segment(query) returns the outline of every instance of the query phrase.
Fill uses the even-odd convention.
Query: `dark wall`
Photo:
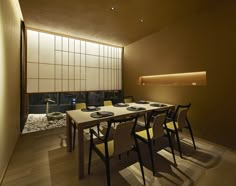
[[[236,26],[235,22],[236,16],[236,1],[222,1],[221,5],[187,18],[186,19],[134,43],[124,48],[124,60],[123,64],[124,90],[125,94],[135,96],[136,99],[152,100],[174,104],[185,104],[191,102],[192,104],[189,114],[189,118],[195,136],[220,144],[236,150],[236,142],[234,138],[236,127],[234,116],[235,112],[235,93],[236,45]],[[154,75],[189,72],[195,72],[198,71],[207,71],[207,86],[169,86],[153,85],[137,86],[138,77],[146,75]]]

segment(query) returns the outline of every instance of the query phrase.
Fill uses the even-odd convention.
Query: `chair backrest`
[[[126,152],[132,148],[133,142],[133,136],[131,134],[135,121],[129,121],[127,122],[121,123],[117,125],[114,136],[114,153],[113,155],[115,156],[120,154]]]
[[[154,117],[153,126],[152,125],[153,135],[153,139],[156,139],[160,137],[164,136],[165,133],[163,127],[163,123],[164,125],[166,118],[166,114],[167,116],[166,112],[159,114]]]
[[[82,109],[86,108],[86,104],[84,103],[76,103],[75,105],[75,109]]]
[[[105,101],[104,102],[104,106],[108,106],[112,105],[112,101],[111,100],[107,100]]]
[[[130,103],[134,102],[134,97],[132,96],[127,96],[125,97],[124,98],[124,103]]]
[[[181,129],[185,127],[186,125],[187,127],[188,118],[187,120],[187,115],[188,111],[190,108],[191,104],[187,104],[189,105],[178,105],[177,110],[176,108],[176,113],[174,114],[176,114],[175,118],[176,116],[176,120],[178,123],[178,128]]]

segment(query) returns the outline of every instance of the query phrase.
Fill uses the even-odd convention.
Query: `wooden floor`
[[[93,156],[91,175],[87,175],[83,180],[78,180],[77,173],[77,149],[71,153],[66,152],[65,135],[65,128],[59,128],[27,134],[22,135],[17,143],[16,148],[2,184],[4,186],[24,186],[28,185],[39,186],[47,186],[51,185],[60,186],[72,186],[76,185],[83,186],[102,186],[106,185],[105,167],[100,159],[94,153]],[[186,136],[182,137],[182,144],[184,159],[180,158],[176,149],[177,166],[173,164],[172,155],[166,150],[161,150],[155,155],[156,173],[155,177],[152,176],[149,157],[146,146],[142,144],[142,155],[144,162],[147,185],[186,185],[215,186],[231,186],[236,185],[236,153],[229,150],[206,142],[202,140],[196,139],[197,150],[193,149],[191,142]],[[142,179],[135,152],[128,155],[123,155],[120,161],[118,158],[111,162],[111,181],[113,186],[138,185],[142,185]],[[86,156],[85,172],[87,172],[87,165],[88,143],[86,141],[85,158]],[[155,145],[156,151],[161,145],[157,143]],[[164,139],[161,144],[165,144]]]

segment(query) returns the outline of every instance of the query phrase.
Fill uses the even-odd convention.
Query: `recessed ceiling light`
[[[115,7],[111,7],[111,10],[114,11],[115,9]]]
[[[142,19],[140,19],[140,22],[144,22],[144,20]]]

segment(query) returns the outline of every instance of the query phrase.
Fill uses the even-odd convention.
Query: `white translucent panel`
[[[75,91],[80,91],[80,80],[75,80]]]
[[[114,70],[111,70],[111,88],[113,91],[114,87]]]
[[[81,80],[80,83],[80,90],[82,91],[86,91],[86,81],[85,80]]]
[[[119,67],[119,59],[116,59],[116,68],[118,71]]]
[[[75,66],[80,66],[80,54],[75,54]]]
[[[108,61],[107,63],[108,59],[109,58],[103,58],[104,66],[102,67],[107,68],[108,68]]]
[[[34,62],[38,62],[38,32],[29,30],[27,30],[27,61]]]
[[[37,91],[39,91],[38,88],[38,79],[27,79],[27,93],[39,92]]]
[[[73,39],[69,39],[69,52],[74,52],[75,50],[75,41],[74,43],[75,40]]]
[[[120,70],[117,70],[117,88],[120,89],[120,85],[122,80],[121,77]]]
[[[54,86],[54,78],[53,80],[47,79],[39,79],[39,92],[54,92],[55,87]]]
[[[62,91],[68,91],[69,89],[69,81],[67,80],[62,80]]]
[[[99,74],[99,80],[100,82],[99,81],[100,90],[104,90],[104,69],[100,69]]]
[[[44,33],[40,33],[39,38],[40,43],[39,44],[39,62],[42,63],[54,64],[54,45],[55,47],[54,40],[54,35]]]
[[[119,68],[118,65],[118,59],[114,59],[114,69],[118,69]]]
[[[80,60],[81,64],[79,65],[84,66],[85,66],[86,63],[85,56],[84,54],[81,54],[81,59]]]
[[[73,80],[69,80],[69,91],[75,91],[75,81]]]
[[[75,61],[75,57],[74,53],[69,53],[69,65],[74,65]]]
[[[76,65],[75,67],[75,73],[74,71],[75,75],[74,78],[76,79],[80,79],[81,77],[80,76],[81,74],[79,65],[78,68]]]
[[[104,56],[107,57],[108,55],[108,46],[104,46]]]
[[[39,78],[41,78],[54,79],[54,65],[43,64],[39,64]]]
[[[122,62],[120,58],[118,61],[118,68],[121,69],[122,69]]]
[[[62,55],[62,64],[64,65],[68,65],[68,52],[63,52]]]
[[[75,40],[75,51],[76,53],[80,53],[80,40]]]
[[[56,36],[56,50],[62,50],[62,37],[60,36]]]
[[[118,70],[117,71],[117,89],[121,89],[119,88],[119,84],[122,80],[119,73],[121,72]]]
[[[104,56],[104,45],[100,45],[99,50],[99,52],[100,56]]]
[[[112,47],[112,58],[116,58],[117,54],[116,53],[116,49],[118,48]]]
[[[69,42],[68,38],[64,37],[63,36],[62,42],[63,40],[62,44],[63,48],[62,46],[63,51],[68,51],[69,47]]]
[[[115,58],[116,54],[115,51],[115,47],[111,47],[111,57],[114,58]]]
[[[108,70],[106,69],[104,69],[104,73],[103,74],[104,78],[103,87],[104,85],[104,90],[108,90]]]
[[[113,58],[118,58],[118,48],[114,48],[114,51]]]
[[[116,88],[116,80],[117,82],[116,74],[116,70],[112,70],[112,89],[115,90]]]
[[[112,68],[112,59],[111,58],[107,58],[107,68],[110,69]]]
[[[69,79],[75,79],[75,67],[73,66],[69,66]]]
[[[97,55],[99,55],[99,44],[96,43],[86,42],[86,54]]]
[[[99,69],[95,68],[86,68],[86,90],[99,90],[99,78],[98,80],[99,74]]]
[[[85,41],[81,41],[80,46],[81,53],[85,54]]]
[[[60,64],[61,66],[62,60],[62,52],[60,51],[56,51],[55,56],[55,64]]]
[[[69,78],[68,75],[69,67],[67,66],[62,66],[62,77],[64,80]]]
[[[108,69],[108,74],[107,78],[108,84],[108,90],[111,90],[112,88],[112,70],[110,69]]]
[[[71,38],[56,36],[50,34],[40,33],[38,38],[38,32],[32,31],[28,31],[28,48],[28,61],[37,62],[41,62],[40,67],[33,63],[28,64],[27,78],[44,78],[50,81],[54,81],[54,91],[76,91],[97,90],[101,90],[122,89],[122,56],[123,48],[118,48],[85,41],[75,40]],[[42,88],[43,92],[50,92],[44,87],[50,87],[48,83]],[[33,42],[29,44],[29,38],[34,38]],[[31,89],[38,89],[38,83],[36,88]]]
[[[99,66],[100,68],[104,68],[104,59],[105,58],[101,57],[99,59]]]
[[[27,78],[38,78],[38,64],[36,63],[27,63]]]
[[[118,84],[119,82],[119,87],[118,87],[121,91],[122,87],[122,71],[120,69],[118,73],[119,73],[119,79]]]
[[[122,56],[122,48],[118,48],[118,58],[120,58],[121,60]]]
[[[113,59],[111,61],[111,68],[114,69],[116,68],[116,61],[117,60]]]
[[[86,76],[86,68],[85,67],[81,67],[80,73],[81,73],[80,77],[81,79],[85,79],[86,78],[85,74]]]
[[[89,67],[99,67],[99,57],[97,56],[86,55],[86,66]]]
[[[118,70],[115,70],[115,87],[117,91],[119,89],[118,82],[119,81],[118,78]]]
[[[62,79],[62,66],[60,65],[55,65],[55,74],[56,72],[55,77],[57,79]]]
[[[110,46],[108,46],[108,57],[112,57],[112,51]]]
[[[55,80],[55,91],[62,91],[62,80]]]
[[[112,70],[111,73],[111,89],[114,90],[114,83],[115,85],[114,78],[114,70]]]

